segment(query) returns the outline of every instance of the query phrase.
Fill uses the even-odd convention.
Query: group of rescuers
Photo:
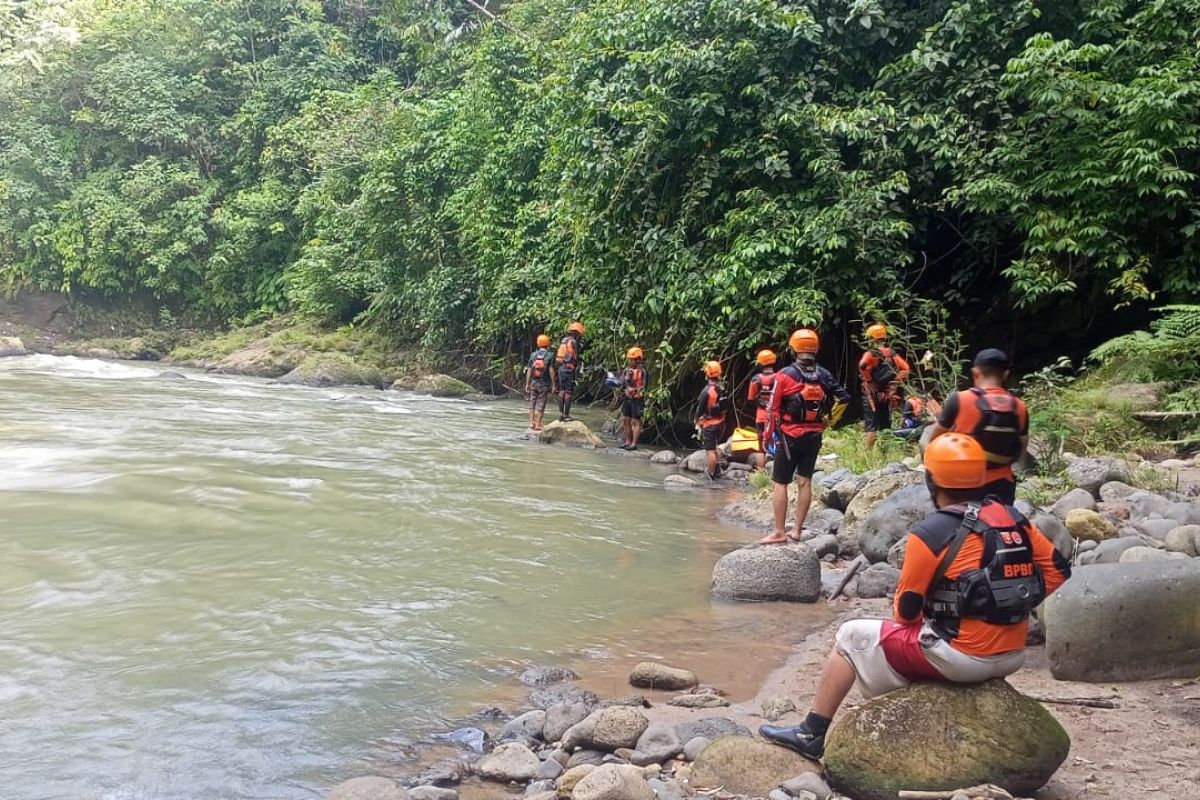
[[[907,538],[905,556],[895,595],[892,619],[855,619],[840,626],[805,719],[797,726],[762,726],[760,733],[770,741],[815,759],[823,756],[826,734],[834,715],[856,681],[868,699],[926,679],[970,684],[1010,675],[1023,665],[1029,613],[1070,577],[1070,565],[1044,534],[1015,507],[1014,463],[1024,454],[1028,441],[1028,413],[1024,403],[1005,388],[1010,368],[1006,354],[990,347],[979,352],[972,367],[973,387],[948,396],[932,424],[932,437],[924,451],[925,480],[936,511],[913,527]],[[801,539],[812,496],[811,482],[826,423],[837,421],[850,398],[844,387],[816,360],[820,342],[815,330],[797,329],[788,340],[796,361],[776,371],[777,354],[767,349],[756,354],[761,371],[751,380],[748,399],[756,404],[761,468],[770,442],[774,442],[773,489],[774,531],[759,544],[780,544]],[[558,393],[561,420],[569,420],[584,327],[575,321],[556,352],[548,351],[549,339],[541,336],[527,372],[532,425],[539,428],[549,392]],[[876,323],[866,329],[871,345],[860,361],[868,439],[890,428],[890,411],[911,368],[888,344],[886,326]],[[721,363],[711,360],[703,366],[707,382],[697,401],[695,416],[712,476],[717,470],[717,444],[725,419]],[[620,381],[627,450],[637,446],[647,380],[642,351],[634,347]],[[797,482],[795,528],[785,528],[789,483]],[[905,417],[921,413],[906,404]]]

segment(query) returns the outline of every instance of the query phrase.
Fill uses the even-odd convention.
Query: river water
[[[663,656],[743,692],[815,623],[800,609],[794,628],[776,609],[712,605],[705,592],[715,559],[750,536],[715,522],[721,493],[668,494],[660,488],[664,470],[641,460],[522,442],[524,410],[520,404],[443,401],[404,393],[292,388],[262,382],[79,359],[33,356],[0,360],[0,515],[4,545],[0,566],[0,764],[5,796],[19,800],[315,798],[340,779],[373,772],[401,774],[411,743],[485,704],[517,695],[515,676],[528,664],[567,664],[618,693],[627,664],[643,656]]]

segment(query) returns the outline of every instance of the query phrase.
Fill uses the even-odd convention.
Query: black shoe
[[[760,727],[759,732],[764,738],[773,743],[793,750],[807,757],[815,760],[822,757],[825,745],[825,733],[817,734],[809,730],[805,724],[792,727],[764,725]]]

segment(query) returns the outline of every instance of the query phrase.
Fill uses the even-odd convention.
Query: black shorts
[[[809,432],[798,437],[784,436],[786,446],[781,442],[776,449],[772,478],[773,482],[784,485],[790,484],[796,474],[804,478],[811,478],[814,472],[817,459],[822,444],[823,434],[819,432]]]
[[[530,410],[537,412],[544,412],[547,403],[547,399],[551,388],[550,384],[534,381],[530,385]]]
[[[707,451],[716,450],[721,440],[721,434],[724,424],[702,427],[701,434],[702,449]]]
[[[622,404],[622,416],[640,420],[643,416],[645,408],[645,402],[644,398],[638,398],[624,397]]]
[[[559,392],[564,392],[569,394],[574,392],[576,383],[576,370],[567,368],[559,368],[558,377]]]
[[[1016,485],[1015,481],[1002,478],[987,483],[984,487],[985,496],[993,495],[1006,505],[1013,505],[1016,501]]]
[[[867,432],[877,432],[891,430],[891,408],[890,399],[886,396],[876,399],[876,405],[873,411],[870,406],[868,398],[864,395],[863,402],[864,424]]]

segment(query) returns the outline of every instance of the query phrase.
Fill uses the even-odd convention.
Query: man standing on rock
[[[700,433],[701,445],[706,453],[706,476],[713,481],[720,476],[720,457],[717,449],[725,427],[729,401],[728,394],[721,380],[723,370],[720,361],[708,360],[702,369],[707,380],[697,399],[693,416],[694,422]]]
[[[821,446],[826,422],[826,404],[836,398],[828,419],[836,424],[850,399],[849,394],[830,372],[816,362],[820,336],[813,330],[802,329],[792,333],[788,343],[796,354],[797,361],[777,373],[773,382],[764,439],[777,441],[772,477],[774,525],[772,534],[760,540],[759,544],[778,544],[800,539],[812,498],[811,480]],[[797,484],[796,519],[793,534],[790,538],[785,531],[788,502],[788,487],[795,478]]]
[[[926,480],[937,511],[915,526],[907,538],[905,557],[896,593],[893,620],[851,620],[838,629],[835,648],[825,663],[809,713],[803,723],[795,727],[764,726],[759,730],[766,739],[814,759],[823,756],[826,733],[835,713],[856,681],[868,699],[926,679],[972,684],[1012,674],[1023,665],[1029,612],[1070,577],[1070,566],[1050,541],[1017,510],[986,495],[986,455],[978,442],[964,434],[948,433],[931,442],[925,453]]]
[[[776,376],[775,365],[777,361],[777,355],[770,349],[763,349],[756,356],[756,362],[761,371],[751,379],[748,390],[748,400],[755,404],[755,424],[758,437],[758,450],[755,456],[755,464],[759,470],[765,469],[767,457],[765,432],[767,427],[768,413],[774,380]]]
[[[556,352],[555,363],[558,370],[557,374],[560,421],[569,421],[573,419],[570,414],[577,378],[582,366],[582,360],[584,325],[578,321],[574,321],[569,324],[567,333],[562,340]]]
[[[530,429],[541,430],[548,397],[551,392],[557,392],[557,382],[554,367],[554,353],[549,349],[551,341],[549,336],[541,333],[536,340],[537,348],[531,355],[526,370],[525,391],[530,399]]]
[[[891,414],[893,404],[898,402],[898,386],[907,379],[911,369],[910,365],[890,347],[887,340],[888,334],[887,327],[881,323],[874,323],[865,330],[871,345],[860,359],[859,368],[862,387],[864,422],[866,433],[866,448],[873,448],[880,430],[886,434],[891,430]]]
[[[979,442],[986,454],[988,464],[986,493],[994,495],[1004,503],[1011,504],[1016,501],[1016,480],[1012,465],[1024,455],[1028,444],[1029,420],[1025,404],[1006,389],[1005,384],[1010,374],[1008,356],[998,349],[990,348],[978,352],[972,371],[974,385],[971,389],[954,393],[948,396],[939,417],[932,427],[933,439],[951,431],[966,434]]]

